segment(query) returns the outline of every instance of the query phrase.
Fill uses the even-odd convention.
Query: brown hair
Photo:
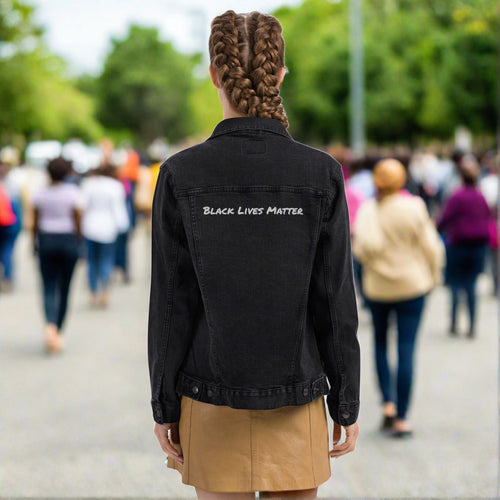
[[[282,26],[274,16],[263,14],[255,11],[248,14],[237,14],[231,9],[212,20],[209,41],[209,49],[210,61],[218,76],[222,87],[236,110],[249,116],[267,117],[277,119],[287,128],[288,121],[277,84],[279,71],[284,65],[284,40],[282,36]]]

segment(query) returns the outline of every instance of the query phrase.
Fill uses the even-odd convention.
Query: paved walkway
[[[194,488],[181,484],[178,471],[165,468],[162,452],[153,433],[147,364],[147,311],[149,296],[149,241],[146,226],[141,225],[134,236],[131,250],[133,282],[129,285],[114,284],[109,310],[91,310],[88,306],[84,261],[79,263],[71,296],[71,309],[68,317],[66,352],[61,357],[49,358],[42,351],[42,319],[36,263],[31,256],[27,235],[22,236],[17,249],[18,283],[14,294],[0,296],[0,497],[132,497],[195,498]],[[356,451],[332,462],[332,478],[319,488],[319,497],[351,498],[356,497],[494,497],[497,493],[498,455],[498,317],[496,300],[489,296],[489,279],[484,275],[480,282],[479,326],[477,339],[450,338],[447,334],[448,297],[444,288],[436,289],[430,297],[419,335],[413,398],[409,413],[415,432],[413,440],[399,441],[382,436],[378,430],[380,419],[380,398],[375,377],[369,316],[361,310],[359,337],[362,349],[362,372],[360,434]],[[396,360],[393,342],[391,356]]]

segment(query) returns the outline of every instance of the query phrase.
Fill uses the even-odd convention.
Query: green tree
[[[112,39],[112,48],[105,62],[103,70],[99,78],[98,91],[98,117],[106,127],[125,127],[134,132],[143,144],[147,143],[161,135],[172,141],[182,138],[191,132],[188,99],[193,86],[192,71],[197,61],[195,57],[183,55],[177,52],[170,42],[160,41],[158,29],[131,25],[126,37],[122,40]]]
[[[34,8],[24,1],[0,1],[0,76],[0,127],[1,133],[0,140],[2,144],[11,143],[23,135],[28,140],[46,138],[64,140],[75,135],[87,140],[96,139],[100,133],[100,127],[94,117],[94,105],[90,98],[73,87],[66,77],[66,63],[60,58],[50,53],[43,40],[43,30],[34,23],[33,18]]]
[[[493,135],[496,127],[497,36],[498,17],[495,0],[364,0],[363,5],[365,61],[365,105],[367,136],[372,141],[413,141],[421,137],[450,137],[457,125],[466,125],[474,132]],[[286,64],[291,72],[285,79],[281,93],[290,119],[290,131],[301,140],[324,142],[349,139],[349,16],[347,0],[333,3],[326,0],[306,0],[298,7],[283,7],[273,12],[282,23],[286,42]]]

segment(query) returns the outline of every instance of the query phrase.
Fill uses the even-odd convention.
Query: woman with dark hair
[[[445,282],[451,289],[451,317],[449,333],[457,336],[457,313],[460,290],[464,289],[467,299],[469,318],[467,338],[473,338],[476,333],[475,327],[476,311],[476,284],[478,276],[484,268],[487,249],[490,238],[490,229],[491,211],[486,200],[477,185],[480,173],[480,168],[476,158],[469,154],[462,157],[459,164],[459,171],[462,181],[462,186],[453,193],[447,201],[437,222],[438,231],[445,233],[447,260],[445,275]]]
[[[129,219],[126,208],[126,196],[124,187],[117,177],[117,168],[108,164],[100,167],[90,176],[82,181],[81,187],[86,199],[86,208],[82,222],[82,232],[85,238],[87,251],[88,273],[88,279],[91,292],[91,306],[99,305],[105,308],[108,304],[110,279],[114,266],[117,236],[129,228]]]
[[[278,91],[285,75],[283,29],[275,17],[257,12],[238,14],[231,10],[213,19],[209,41],[211,79],[218,92],[224,115],[208,140],[170,156],[160,167],[152,207],[152,266],[148,332],[148,349],[154,430],[163,450],[168,454],[167,465],[180,471],[183,483],[195,486],[198,499],[248,498],[278,496],[316,497],[318,486],[331,477],[330,459],[354,451],[358,433],[360,353],[357,337],[358,320],[353,277],[348,214],[342,168],[331,155],[293,140],[287,130],[288,120]],[[329,450],[326,404],[333,423],[333,448]],[[345,440],[339,443],[344,428]]]
[[[66,315],[71,282],[74,270],[79,254],[79,243],[81,235],[80,224],[84,202],[79,188],[73,184],[64,181],[71,168],[71,162],[66,160],[62,157],[58,157],[48,162],[47,169],[50,179],[50,184],[36,193],[32,199],[33,211],[33,235],[35,251],[38,255],[43,287],[43,299],[46,322],[45,349],[49,352],[57,352],[63,349],[62,335],[62,328]]]

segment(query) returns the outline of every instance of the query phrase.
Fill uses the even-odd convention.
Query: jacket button
[[[213,393],[210,389],[208,390],[207,391],[207,396],[210,397],[214,394]]]
[[[303,395],[306,396],[308,395],[309,391],[307,387],[303,389]]]
[[[348,418],[350,415],[350,413],[348,412],[344,412],[340,415],[344,418]]]
[[[319,389],[318,387],[314,387],[313,389],[313,393],[315,394],[318,393]]]
[[[197,394],[199,390],[198,386],[193,386],[192,388],[192,392],[195,394]]]

